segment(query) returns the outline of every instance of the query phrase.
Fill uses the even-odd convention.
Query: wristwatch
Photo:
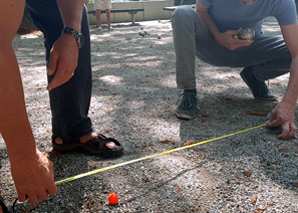
[[[62,34],[69,34],[76,38],[78,46],[80,49],[83,46],[84,42],[84,38],[82,33],[80,33],[74,29],[72,28],[66,27],[62,30]]]

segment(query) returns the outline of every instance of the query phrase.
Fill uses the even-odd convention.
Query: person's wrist
[[[79,32],[73,28],[69,27],[64,27],[62,31],[62,35],[65,34],[66,34],[70,35],[76,39],[78,47],[80,48],[82,47],[84,43],[84,39],[83,34]]]
[[[19,151],[14,151],[8,152],[9,159],[11,164],[19,163],[24,161],[28,161],[32,160],[33,161],[39,157],[40,152],[37,148],[35,149],[30,149],[32,150],[26,149]]]
[[[219,32],[214,32],[212,33],[215,39],[215,40],[219,41],[221,36],[221,33]]]
[[[282,100],[281,102],[286,104],[291,105],[295,107],[297,102],[297,97],[295,97],[295,95],[289,91],[288,90],[282,99]]]

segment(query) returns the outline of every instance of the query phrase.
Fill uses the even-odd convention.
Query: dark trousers
[[[84,8],[82,20],[81,32],[83,33],[85,41],[83,47],[79,49],[78,65],[72,78],[66,83],[54,89],[49,92],[50,102],[52,114],[52,133],[56,136],[66,140],[77,138],[90,134],[93,130],[91,121],[88,116],[88,112],[91,98],[92,81],[91,77],[90,39],[88,22],[86,8]],[[44,43],[46,51],[46,57],[47,65],[49,64],[50,56],[50,51],[54,43],[60,36],[63,28],[63,24],[56,0],[26,0],[26,8],[33,20],[35,25],[44,33]],[[48,76],[48,83],[52,80],[53,76]]]

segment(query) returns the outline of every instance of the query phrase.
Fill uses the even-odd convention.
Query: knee
[[[194,11],[191,7],[186,5],[184,5],[177,7],[174,11],[172,17],[174,18],[178,18],[176,17],[182,18],[186,16],[188,15],[186,14],[190,14],[189,13]]]
[[[173,13],[172,18],[172,25],[175,26],[175,25],[190,21],[191,17],[195,17],[196,12],[192,7],[185,5],[177,7]]]

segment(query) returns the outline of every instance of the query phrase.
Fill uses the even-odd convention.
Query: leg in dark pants
[[[114,139],[99,135],[93,132],[91,120],[88,116],[88,112],[91,98],[92,81],[91,68],[90,43],[90,39],[89,30],[86,7],[83,11],[81,27],[81,31],[84,36],[85,44],[79,50],[78,65],[75,70],[74,75],[69,81],[58,87],[53,89],[49,92],[52,115],[53,149],[59,151],[70,151],[74,149],[86,150],[87,152],[106,156],[121,155],[124,149],[119,142]],[[56,0],[26,0],[26,8],[31,16],[36,26],[44,33],[47,65],[49,64],[50,58],[50,51],[54,43],[60,36],[64,26]],[[48,76],[48,82],[51,82],[54,76]]]
[[[84,8],[82,20],[81,31],[84,36],[85,42],[82,48],[79,49],[78,65],[72,78],[66,83],[54,89],[49,92],[52,115],[53,134],[56,136],[66,140],[78,138],[92,133],[92,126],[90,118],[88,117],[88,113],[91,95],[92,82],[91,77],[90,46],[89,30],[86,10]],[[50,59],[50,51],[55,41],[60,37],[63,27],[63,25],[59,10],[57,5],[56,0],[26,0],[26,8],[30,14],[36,26],[44,33],[47,65]],[[53,76],[48,77],[48,83],[52,80]]]

